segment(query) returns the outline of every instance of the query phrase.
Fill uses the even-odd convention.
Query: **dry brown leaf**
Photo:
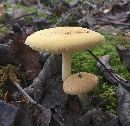
[[[26,72],[27,80],[32,80],[37,76],[40,71],[41,67],[39,61],[39,55],[40,57],[39,53],[31,49],[30,47],[26,46],[23,53],[22,58],[23,56],[23,62]]]
[[[14,100],[12,95],[8,90],[5,94],[4,99],[6,102],[10,102]]]

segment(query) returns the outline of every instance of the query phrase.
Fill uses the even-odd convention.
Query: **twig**
[[[114,73],[115,76],[114,77],[111,69],[111,71],[104,65],[105,64],[101,62],[103,61],[99,61],[101,60],[97,57],[96,58],[96,54],[95,56],[92,52],[93,51],[87,50],[96,60],[97,61],[103,66],[106,71],[112,78],[116,80],[117,83],[128,82],[128,81],[122,78],[117,74]],[[123,82],[120,81],[121,79],[122,81]]]
[[[23,18],[29,16],[36,15],[37,14],[37,10],[36,12],[28,14],[23,15],[8,22],[1,26],[0,29],[8,25],[9,24],[10,24],[20,19],[21,18]]]
[[[24,96],[27,100],[28,99],[29,102],[39,107],[40,108],[42,109],[40,110],[43,110],[43,106],[41,105],[30,97],[24,90],[17,82],[13,82],[13,83],[19,90]]]

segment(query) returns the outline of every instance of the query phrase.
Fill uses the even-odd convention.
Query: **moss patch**
[[[77,52],[73,54],[72,68],[72,72],[75,73],[79,72],[80,71],[84,71],[93,73],[100,77],[100,84],[91,92],[93,96],[94,95],[97,96],[102,99],[104,103],[99,107],[105,108],[105,110],[107,110],[115,114],[116,113],[117,103],[117,99],[115,93],[116,87],[113,85],[105,81],[97,71],[96,67],[96,63],[97,63],[93,57],[87,52]],[[114,69],[115,69],[118,74],[127,79],[130,79],[130,75],[125,66],[121,63],[118,55],[116,51],[115,45],[119,43],[119,38],[121,37],[114,37],[105,33],[103,33],[106,39],[105,42],[104,42],[95,48],[91,51],[98,57],[100,57],[107,54],[111,56],[111,64],[113,68]]]

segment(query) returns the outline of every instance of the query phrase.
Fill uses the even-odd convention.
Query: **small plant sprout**
[[[86,28],[78,27],[55,27],[57,28],[52,28],[41,30],[27,37],[25,44],[30,46],[33,49],[37,51],[42,51],[59,54],[62,54],[62,80],[64,81],[67,77],[71,75],[71,66],[72,56],[72,52],[79,51],[81,51],[93,48],[94,47],[98,44],[102,42],[104,39],[104,38],[101,34],[94,31],[90,30]]]
[[[70,76],[64,81],[63,85],[63,89],[66,94],[74,95],[78,95],[79,100],[81,104],[82,109],[84,110],[86,107],[88,103],[88,98],[87,93],[93,89],[98,83],[98,79],[96,75],[90,73],[84,72],[79,72],[81,73],[74,74]]]

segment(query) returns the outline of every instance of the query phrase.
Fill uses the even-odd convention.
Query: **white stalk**
[[[72,53],[70,52],[64,52],[66,53],[62,53],[62,79],[64,82],[66,78],[71,75],[71,65],[72,57]]]

